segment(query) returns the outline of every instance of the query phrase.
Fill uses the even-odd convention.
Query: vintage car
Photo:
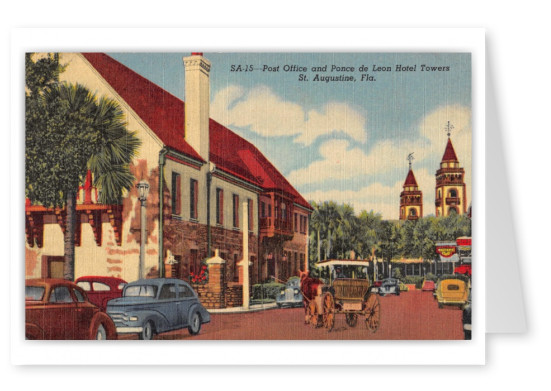
[[[469,289],[468,282],[462,279],[452,278],[446,278],[448,279],[443,279],[438,282],[436,290],[434,294],[438,304],[439,308],[443,308],[444,305],[451,305],[464,306],[468,299],[468,291]]]
[[[378,289],[378,292],[380,296],[384,296],[388,294],[392,294],[399,295],[400,293],[400,282],[398,279],[394,278],[387,278],[382,281],[382,283]]]
[[[426,292],[426,291],[430,292],[434,292],[436,288],[435,282],[431,280],[424,280],[422,286],[421,290]]]
[[[464,339],[467,340],[471,340],[472,336],[471,335],[472,327],[471,323],[472,309],[472,305],[470,299],[469,299],[463,308],[462,316],[462,320],[464,333]]]
[[[117,337],[115,325],[109,316],[103,312],[95,305],[88,301],[86,294],[80,287],[70,281],[59,279],[31,279],[26,281],[25,290],[25,326],[27,339],[64,340],[97,339],[116,339]]]
[[[85,291],[90,302],[98,306],[103,311],[105,311],[107,306],[107,302],[112,299],[121,297],[123,289],[127,282],[117,277],[95,276],[85,276],[77,279],[75,283]]]
[[[463,274],[468,276],[471,277],[472,273],[472,265],[467,263],[466,264],[462,264],[456,267],[455,266],[454,273],[457,274]]]
[[[276,297],[276,303],[279,308],[286,307],[299,307],[303,306],[303,297],[300,290],[300,279],[297,277],[291,277],[287,282],[285,286]]]
[[[197,295],[188,283],[182,280],[170,278],[158,278],[154,279],[144,279],[128,283],[124,288],[122,297],[108,302],[107,307],[107,313],[115,323],[118,334],[138,334],[139,339],[150,340],[157,334],[187,327],[190,334],[195,335],[199,333],[202,324],[210,322],[210,315],[199,301]]]

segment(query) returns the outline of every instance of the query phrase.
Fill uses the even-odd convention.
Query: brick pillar
[[[216,248],[214,257],[210,258],[205,262],[208,266],[209,279],[208,280],[207,289],[213,300],[213,308],[225,308],[225,260],[219,257],[218,252]]]

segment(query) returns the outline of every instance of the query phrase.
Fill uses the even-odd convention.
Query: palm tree
[[[34,203],[40,203],[47,207],[66,207],[66,219],[64,239],[64,279],[74,280],[76,208],[76,194],[79,184],[83,184],[88,168],[93,172],[95,185],[100,191],[100,203],[116,204],[121,202],[123,193],[131,188],[135,179],[129,170],[129,165],[135,156],[140,143],[135,133],[127,130],[122,111],[116,102],[105,98],[99,99],[84,86],[77,84],[55,83],[27,96],[26,126],[26,195]]]

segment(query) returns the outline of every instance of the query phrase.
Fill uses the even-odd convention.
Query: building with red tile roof
[[[149,181],[150,192],[147,202],[147,237],[146,270],[187,279],[198,272],[201,261],[213,254],[216,248],[225,262],[225,280],[239,282],[239,263],[243,256],[243,233],[248,233],[252,283],[273,277],[283,280],[308,268],[308,220],[312,209],[309,204],[278,170],[254,145],[210,117],[210,62],[198,52],[184,58],[186,103],[104,53],[63,53],[60,58],[67,66],[61,77],[62,81],[82,84],[99,97],[108,97],[118,102],[125,114],[129,130],[135,131],[142,142],[138,156],[130,168],[136,179]],[[97,191],[91,185],[92,177],[81,187],[77,207],[78,221],[75,275],[110,275],[131,281],[137,277],[139,245],[140,212],[136,189],[131,190],[120,205],[100,205],[95,202]],[[41,206],[27,205],[27,277],[47,277],[56,275],[62,252],[63,211],[45,209]],[[242,227],[245,214],[249,222],[247,227]]]

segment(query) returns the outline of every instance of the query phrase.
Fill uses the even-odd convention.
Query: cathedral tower
[[[437,217],[446,216],[454,212],[460,214],[464,214],[467,210],[466,187],[464,180],[465,174],[464,169],[460,167],[459,162],[452,144],[450,136],[450,132],[453,127],[448,120],[447,129],[448,139],[445,151],[440,165],[440,169],[436,172],[435,204],[436,214]]]
[[[416,220],[423,217],[423,201],[422,192],[420,191],[413,172],[412,167],[413,153],[408,155],[409,165],[409,170],[403,186],[403,190],[400,195],[400,220]]]

